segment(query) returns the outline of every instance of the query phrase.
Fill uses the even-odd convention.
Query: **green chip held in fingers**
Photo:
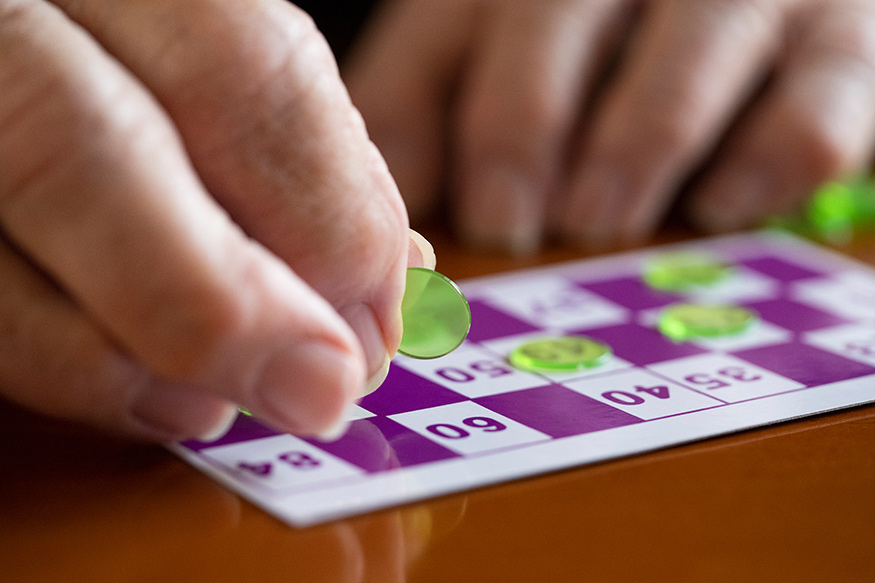
[[[417,267],[407,269],[406,287],[401,309],[403,334],[398,352],[409,357],[424,359],[436,358],[447,354],[457,348],[465,339],[469,331],[471,322],[471,311],[465,296],[455,283],[445,276],[432,270]]]
[[[662,334],[676,341],[683,341],[695,338],[715,338],[740,334],[748,330],[759,321],[759,316],[755,311],[740,306],[730,305],[720,305],[688,304],[684,303],[669,306],[661,312],[658,326]]]
[[[511,365],[519,369],[537,372],[570,372],[597,367],[610,360],[612,353],[611,347],[606,344],[585,336],[556,336],[558,337],[545,338],[526,343],[518,347],[511,352],[508,358]]]
[[[732,272],[734,266],[708,253],[672,253],[656,257],[645,265],[643,272],[643,280],[652,288],[667,291],[683,292],[700,287],[704,287],[716,284],[727,278]]]

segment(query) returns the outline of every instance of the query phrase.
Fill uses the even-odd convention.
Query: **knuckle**
[[[337,305],[354,294],[351,290],[361,289],[370,291],[386,285],[387,277],[396,266],[399,258],[406,257],[408,241],[406,222],[394,208],[387,208],[385,203],[376,201],[363,201],[356,212],[353,208],[355,218],[347,221],[349,231],[335,229],[339,238],[336,245],[322,250],[331,256],[325,259],[335,266],[323,285],[330,286],[322,290],[332,304]]]
[[[154,345],[141,347],[147,365],[160,375],[171,380],[195,382],[209,379],[213,370],[223,368],[219,358],[229,353],[229,347],[244,334],[250,321],[244,305],[233,294],[222,290],[205,288],[196,290],[187,289],[185,298],[175,297],[167,290],[156,291],[152,301],[144,300],[144,337]]]
[[[121,77],[109,74],[103,66],[84,66],[76,71],[63,70],[51,67],[23,67],[30,73],[22,76],[8,70],[0,63],[0,83],[14,89],[0,100],[0,210],[5,214],[22,209],[26,212],[34,208],[34,200],[50,196],[55,202],[74,185],[83,184],[86,177],[94,177],[105,168],[105,160],[117,160],[128,151],[152,152],[164,147],[172,139],[168,124],[155,107]]]
[[[640,122],[637,128],[633,128],[642,140],[647,140],[651,148],[666,155],[674,154],[684,156],[699,143],[702,137],[702,116],[698,113],[702,108],[700,102],[687,96],[681,95],[677,100],[672,102],[664,108],[658,108]]]
[[[560,141],[560,137],[568,132],[568,112],[572,109],[563,105],[559,97],[545,87],[530,87],[525,90],[516,92],[501,99],[484,98],[470,107],[462,119],[462,138],[466,154],[473,161],[489,160],[498,161],[535,173],[542,171],[550,162],[551,144]]]
[[[869,78],[875,76],[875,10],[870,9],[867,13],[851,10],[828,15],[823,18],[821,26],[812,40],[812,50],[823,59],[827,59],[836,65],[855,70]]]
[[[771,30],[778,26],[782,16],[782,3],[774,0],[708,0],[707,9],[716,14],[717,18],[728,16],[740,16],[746,23],[751,24],[755,22],[766,23]]]
[[[289,94],[301,91],[321,76],[337,72],[329,45],[309,14],[289,3],[276,3],[263,0],[248,1],[245,18],[217,6],[216,0],[191,0],[186,7],[192,14],[182,25],[167,32],[158,55],[169,92],[174,98],[197,105],[209,104],[222,113],[242,108],[250,116],[259,112],[251,107],[264,95],[281,87]],[[221,102],[216,102],[215,95],[221,95]]]
[[[29,21],[32,15],[33,6],[22,0],[8,0],[0,3],[0,29],[13,29],[20,25]]]

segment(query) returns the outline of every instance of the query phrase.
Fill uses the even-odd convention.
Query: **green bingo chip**
[[[661,312],[658,325],[662,334],[676,341],[683,341],[693,338],[713,338],[740,334],[748,330],[759,321],[758,314],[753,310],[738,306],[730,305],[674,304],[666,308]]]
[[[611,347],[606,344],[585,336],[563,336],[541,339],[523,344],[511,352],[508,358],[511,365],[519,369],[537,372],[570,372],[597,367],[610,360],[612,353]]]
[[[681,292],[700,287],[704,287],[716,284],[725,279],[731,274],[733,269],[732,265],[712,255],[704,253],[673,253],[660,256],[646,264],[643,271],[643,279],[650,287],[660,290]]]
[[[464,340],[469,332],[471,321],[471,311],[465,296],[455,283],[445,276],[435,271],[423,268],[408,268],[405,293],[402,302],[403,335],[398,353],[415,358],[424,359],[436,358],[447,354],[457,348]]]

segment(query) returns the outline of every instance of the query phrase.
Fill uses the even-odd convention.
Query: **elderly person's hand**
[[[525,251],[536,248],[545,232],[555,231],[592,248],[644,239],[661,222],[683,186],[688,185],[687,209],[692,219],[706,230],[721,231],[753,225],[767,215],[794,210],[821,181],[860,169],[870,161],[875,133],[875,0],[395,0],[384,7],[344,72],[353,98],[396,179],[413,218],[429,211],[446,192],[462,233],[474,242]]]
[[[35,410],[156,440],[217,436],[241,404],[277,427],[296,433],[327,434],[337,427],[348,404],[381,378],[401,338],[399,308],[409,244],[406,213],[396,187],[348,97],[327,44],[304,13],[282,0],[252,0],[231,4],[218,0],[76,0],[0,0],[0,395]]]

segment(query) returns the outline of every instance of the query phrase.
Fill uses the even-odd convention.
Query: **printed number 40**
[[[637,394],[625,391],[614,390],[602,393],[602,397],[619,405],[639,405],[645,403],[645,398]],[[668,399],[670,396],[668,386],[662,385],[650,387],[636,386],[635,393],[643,393],[659,399]]]

